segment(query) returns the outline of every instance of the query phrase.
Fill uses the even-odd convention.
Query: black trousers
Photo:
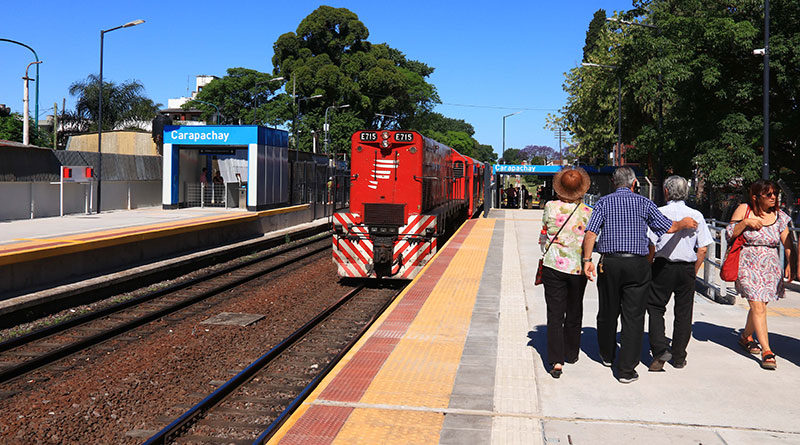
[[[655,358],[670,348],[665,333],[664,314],[671,295],[675,294],[673,333],[671,352],[675,361],[680,363],[686,359],[686,348],[691,337],[695,276],[694,263],[673,263],[661,258],[656,258],[652,266],[652,285],[647,307],[649,326],[650,349]]]
[[[579,352],[583,310],[583,300],[587,279],[584,275],[577,275],[569,274],[547,267],[543,267],[542,279],[547,310],[547,359],[550,364],[557,363],[563,364],[565,360],[571,362],[577,360]]]
[[[604,361],[613,362],[616,350],[616,340],[617,320],[621,314],[622,328],[619,356],[617,367],[622,376],[631,375],[639,362],[644,326],[645,311],[650,291],[651,269],[650,264],[645,257],[603,257],[603,273],[598,273],[599,308],[597,318],[597,331],[600,356]]]

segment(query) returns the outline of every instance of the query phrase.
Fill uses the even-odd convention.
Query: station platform
[[[667,363],[663,372],[648,372],[647,334],[643,342],[638,382],[621,385],[599,359],[595,326],[598,303],[597,285],[590,281],[585,292],[581,353],[577,363],[565,365],[561,379],[553,379],[546,370],[546,314],[542,287],[532,283],[541,252],[538,243],[542,214],[540,210],[491,210],[489,217],[467,221],[364,336],[284,424],[269,443],[292,444],[373,444],[377,443],[430,444],[593,444],[637,443],[660,444],[685,443],[719,444],[800,443],[800,387],[796,383],[800,377],[800,293],[788,290],[785,299],[769,305],[769,327],[772,350],[777,354],[778,370],[762,370],[756,357],[742,352],[736,339],[745,321],[748,306],[742,300],[733,305],[720,305],[696,293],[693,330],[686,367],[678,370]],[[667,334],[671,334],[672,306],[668,306]]]
[[[95,214],[8,221],[0,222],[0,316],[18,306],[20,302],[11,300],[18,297],[41,292],[52,295],[54,287],[78,282],[189,253],[230,245],[288,228],[300,229],[303,224],[323,226],[327,224],[327,217],[314,222],[314,209],[307,204],[254,212],[236,209],[208,208],[189,208],[165,210],[159,207],[111,211]]]

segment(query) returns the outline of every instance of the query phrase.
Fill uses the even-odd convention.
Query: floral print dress
[[[780,261],[779,250],[781,246],[780,235],[788,226],[790,219],[784,212],[779,211],[775,223],[763,227],[759,230],[746,229],[742,234],[745,243],[740,254],[739,262],[738,277],[735,283],[736,290],[745,298],[752,301],[759,301],[766,302],[775,301],[784,297],[784,285],[783,281],[784,269]],[[736,222],[732,222],[726,228],[726,235],[729,243],[733,242],[731,238]]]
[[[564,273],[578,275],[582,274],[582,244],[585,234],[586,226],[591,216],[592,208],[582,203],[568,203],[558,200],[546,202],[543,215],[543,224],[547,229],[547,242],[540,246],[544,249],[566,221],[566,225],[552,244],[544,257],[543,265]],[[575,211],[576,205],[581,207]],[[574,209],[575,213],[569,218]]]

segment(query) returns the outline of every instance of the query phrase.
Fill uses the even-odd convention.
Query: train
[[[333,214],[333,259],[341,278],[368,278],[406,280],[412,279],[433,257],[440,243],[462,223],[482,210],[484,202],[484,176],[487,165],[415,131],[383,130],[362,130],[354,133],[351,139],[350,198],[349,208]]]

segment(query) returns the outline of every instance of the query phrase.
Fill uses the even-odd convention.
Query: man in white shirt
[[[708,246],[714,242],[702,213],[687,206],[684,201],[688,196],[688,182],[680,176],[671,176],[664,181],[664,191],[668,204],[658,209],[668,218],[676,222],[687,216],[698,222],[697,230],[682,230],[675,233],[667,233],[658,237],[652,231],[648,231],[652,261],[652,278],[651,291],[647,307],[649,322],[649,333],[650,347],[654,358],[648,371],[662,371],[665,363],[672,358],[674,368],[683,368],[686,364],[686,348],[691,337],[691,333],[695,280],[696,275],[705,258]],[[670,296],[675,293],[673,334],[671,348],[666,339],[664,316]]]

